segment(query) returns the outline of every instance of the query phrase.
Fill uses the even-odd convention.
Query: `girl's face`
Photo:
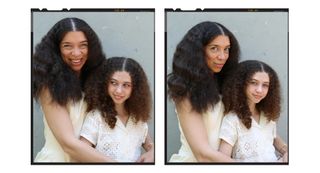
[[[65,63],[74,71],[78,73],[80,73],[81,69],[87,60],[88,56],[88,42],[86,37],[83,32],[79,31],[71,31],[66,34],[62,40],[60,44],[60,49],[62,58]]]
[[[217,73],[221,71],[229,56],[230,42],[229,37],[224,35],[220,35],[214,39],[205,46],[205,53],[207,66],[215,73]]]
[[[132,92],[132,82],[131,77],[128,72],[122,71],[116,71],[111,77],[110,81],[108,85],[108,93],[116,105],[117,104],[123,104],[130,96]]]
[[[265,72],[256,72],[249,81],[247,85],[246,91],[246,95],[248,100],[249,105],[252,104],[256,104],[260,102],[261,100],[265,98],[268,92],[269,87],[270,83],[269,75]]]

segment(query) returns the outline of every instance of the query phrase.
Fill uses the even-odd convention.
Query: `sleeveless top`
[[[52,132],[47,123],[45,116],[43,116],[44,128],[44,132],[45,142],[44,146],[37,155],[35,159],[35,162],[70,162],[70,156],[66,153],[65,153],[55,137]],[[74,132],[76,137],[80,138],[80,132],[84,119],[86,115],[86,103],[83,98],[79,101],[74,103],[71,103],[67,104],[67,109],[73,126]]]
[[[222,101],[219,101],[214,107],[214,109],[209,109],[206,113],[202,114],[202,116],[208,136],[208,140],[210,145],[214,150],[218,150],[220,143],[219,135],[220,127],[222,121],[224,108]],[[177,154],[173,154],[170,159],[169,162],[198,162],[193,154],[191,149],[184,135],[181,126],[179,121],[179,126],[181,146],[178,153]]]

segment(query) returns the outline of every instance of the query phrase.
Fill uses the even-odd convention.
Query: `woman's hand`
[[[154,162],[154,145],[152,141],[151,137],[148,133],[144,144],[142,146],[146,152],[140,156],[140,158],[136,161],[139,162]]]
[[[282,160],[282,162],[286,162],[287,164],[288,160],[288,153],[286,151],[281,158]]]
[[[136,161],[139,162],[154,162],[154,151],[155,150],[151,149],[147,152],[146,152],[140,156],[140,158]]]

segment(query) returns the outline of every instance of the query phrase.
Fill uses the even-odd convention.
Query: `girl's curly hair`
[[[61,105],[66,105],[69,100],[78,101],[81,97],[84,83],[90,74],[105,58],[100,41],[99,41],[98,37],[91,27],[83,20],[76,18],[64,18],[55,24],[43,38],[39,44],[35,47],[35,52],[32,58],[32,93],[34,98],[38,99],[42,89],[48,88],[51,95],[54,101]],[[66,34],[72,31],[79,31],[83,32],[87,39],[88,43],[88,58],[81,70],[80,79],[76,74],[62,59],[59,45]]]
[[[233,34],[226,28],[222,25],[216,22],[211,22],[207,21],[198,24],[191,28],[176,47],[173,59],[172,71],[168,76],[168,96],[176,102],[179,102],[185,98],[189,98],[193,109],[199,113],[205,112],[208,108],[213,106],[220,100],[221,86],[224,79],[235,67],[238,63],[239,59],[240,50],[238,42]],[[214,73],[209,68],[206,63],[204,48],[208,44],[213,40],[220,35],[225,35],[229,37],[231,46],[228,59],[222,70],[218,73]]]
[[[128,72],[131,78],[132,82],[132,91],[131,95],[125,102],[125,108],[129,115],[133,117],[136,122],[140,121],[147,122],[150,118],[151,107],[152,105],[151,98],[151,94],[147,78],[145,73],[141,66],[134,60],[130,58],[120,57],[113,57],[108,59],[104,62],[102,66],[97,69],[96,74],[91,76],[85,86],[85,99],[88,105],[87,112],[94,110],[99,110],[106,122],[110,128],[114,128],[116,123],[116,117],[117,113],[115,109],[115,105],[113,101],[108,92],[108,86],[114,73],[123,71]]]
[[[270,122],[270,120],[277,120],[280,115],[280,104],[281,100],[280,93],[280,85],[278,77],[275,71],[268,65],[260,61],[254,60],[246,60],[248,61],[241,62],[236,70],[233,75],[230,75],[223,86],[222,92],[223,96],[222,100],[224,104],[225,108],[225,114],[232,112],[236,113],[239,118],[242,122],[248,129],[251,128],[252,121],[251,118],[252,113],[250,112],[247,100],[246,89],[253,75],[258,72],[265,72],[268,74],[270,82],[268,92],[265,98],[255,105],[259,112],[263,112]]]

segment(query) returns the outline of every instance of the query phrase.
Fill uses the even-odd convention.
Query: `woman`
[[[240,63],[239,66],[233,75],[225,83],[223,87],[223,98],[222,100],[225,106],[225,115],[222,122],[220,133],[221,142],[219,150],[235,160],[243,162],[275,162],[282,161],[287,162],[287,145],[283,142],[279,141],[276,134],[276,120],[279,119],[281,106],[280,101],[280,84],[277,73],[268,65],[263,62],[254,60],[249,60]],[[276,148],[283,158],[278,159],[275,150]]]
[[[85,99],[88,105],[87,113],[89,112],[84,122],[80,135],[83,141],[108,157],[118,162],[154,162],[154,152],[153,143],[148,133],[148,127],[147,122],[150,118],[152,101],[147,77],[141,66],[134,60],[130,58],[118,57],[113,57],[108,59],[93,78],[88,83],[85,88],[86,95]],[[143,147],[146,153],[141,156],[141,148]]]
[[[105,59],[100,42],[96,34],[86,22],[77,18],[65,18],[56,23],[42,39],[40,43],[36,46],[33,57],[32,72],[32,89],[33,97],[40,103],[44,116],[44,125],[45,145],[37,155],[34,162],[70,162],[71,158],[77,161],[90,162],[108,161],[110,160],[79,140],[79,134],[83,121],[85,115],[86,105],[83,99],[83,87],[87,78]]]
[[[220,141],[218,138],[219,129],[223,114],[223,106],[221,102],[221,88],[224,78],[235,68],[238,63],[240,52],[238,42],[234,36],[229,30],[219,23],[206,21],[198,24],[190,29],[178,45],[174,54],[172,73],[168,75],[168,93],[170,97],[174,101],[179,121],[179,127],[181,134],[181,141],[182,145],[178,154],[175,154],[171,157],[170,162],[221,162],[232,161],[223,154],[217,151],[219,146]]]

